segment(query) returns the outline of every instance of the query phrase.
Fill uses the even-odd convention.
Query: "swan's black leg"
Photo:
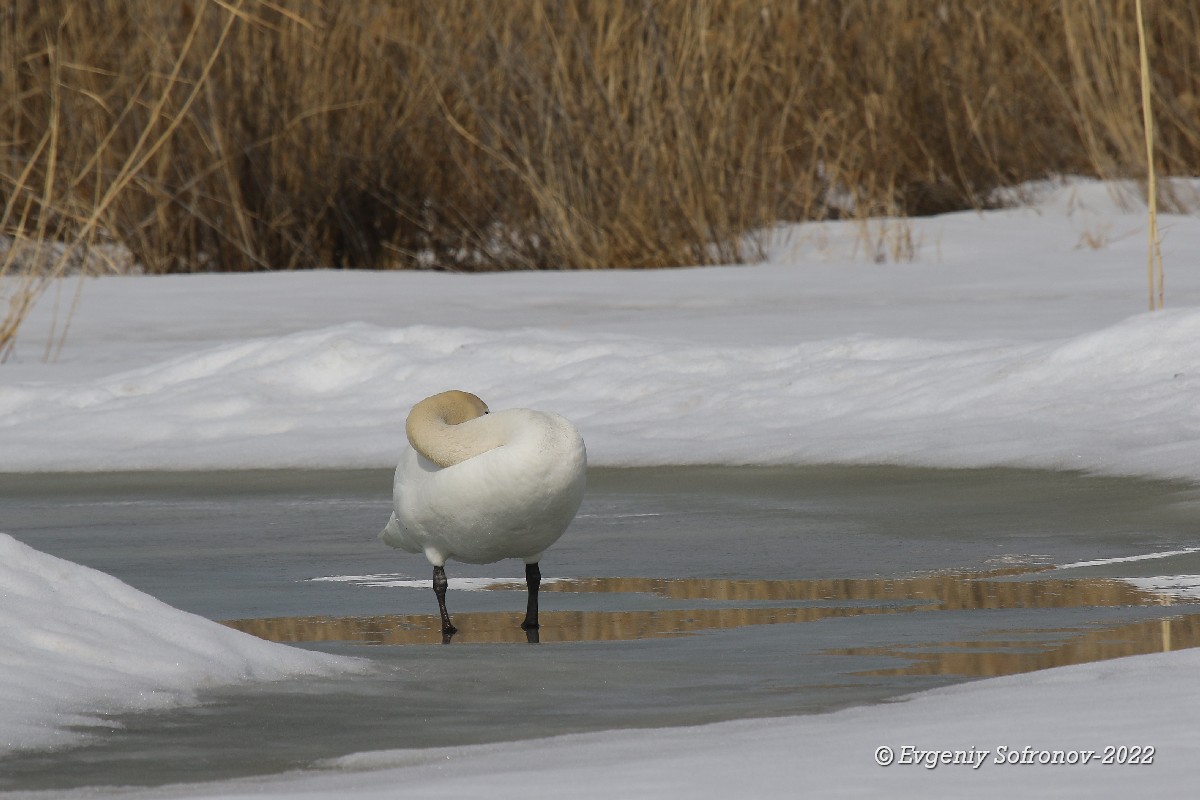
[[[526,567],[526,579],[528,591],[527,614],[521,626],[526,631],[539,628],[538,609],[538,593],[540,588],[541,576],[539,565],[535,563],[528,563]]]
[[[443,641],[448,641],[450,636],[457,632],[456,628],[452,625],[446,608],[445,600],[448,583],[444,567],[435,565],[433,572],[433,587],[438,603],[441,618],[442,632],[445,637]]]

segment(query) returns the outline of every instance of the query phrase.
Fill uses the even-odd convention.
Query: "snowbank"
[[[714,347],[613,336],[583,336],[539,330],[495,331],[417,326],[388,330],[360,323],[222,346],[92,381],[54,386],[14,386],[0,393],[0,424],[6,469],[36,470],[384,467],[393,465],[403,437],[403,417],[411,403],[447,387],[463,385],[499,409],[524,402],[564,414],[582,428],[593,465],[869,463],[878,462],[943,467],[1018,466],[1200,479],[1200,309],[1142,314],[1094,332],[1047,343],[944,342],[859,336],[778,347]]]
[[[109,726],[100,715],[161,708],[194,702],[198,690],[244,681],[270,681],[297,675],[331,674],[365,669],[367,662],[321,654],[264,641],[164,604],[104,573],[37,551],[5,534],[0,534],[0,709],[0,755],[8,751],[56,746],[75,742],[85,735],[68,728]]]
[[[861,250],[862,230],[851,222],[808,225],[782,231],[765,265],[668,271],[481,275],[326,273],[105,278],[87,282],[59,360],[41,364],[41,343],[58,322],[52,295],[45,296],[26,325],[16,361],[0,367],[0,472],[129,469],[388,467],[395,463],[409,406],[451,386],[472,390],[495,408],[526,406],[558,411],[581,426],[594,465],[884,463],[946,467],[1021,466],[1200,480],[1200,348],[1200,272],[1184,269],[1200,250],[1200,218],[1163,215],[1170,310],[1146,315],[1143,219],[1114,200],[1103,184],[1078,182],[1045,189],[1036,207],[911,221],[921,251],[913,263],[875,264]]]

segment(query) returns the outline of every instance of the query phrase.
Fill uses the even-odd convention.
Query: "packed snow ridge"
[[[371,467],[392,467],[403,436],[403,415],[411,403],[446,386],[466,385],[498,409],[527,396],[575,421],[588,441],[590,461],[595,465],[893,463],[943,467],[1019,466],[1200,479],[1200,367],[1195,342],[1200,341],[1200,310],[1178,310],[1137,316],[1098,331],[1047,344],[952,343],[860,336],[778,347],[714,347],[610,337],[417,326],[388,330],[360,323],[224,346],[92,381],[55,386],[12,387],[0,394],[6,469],[38,470]]]
[[[1198,480],[1200,464],[1200,274],[1174,266],[1193,263],[1200,246],[1200,217],[1163,215],[1172,310],[1139,314],[1146,300],[1143,216],[1116,201],[1108,185],[1080,181],[1046,188],[1034,207],[908,221],[923,246],[915,262],[877,265],[858,252],[859,228],[851,223],[808,224],[779,232],[766,264],[685,270],[477,275],[343,273],[108,277],[87,282],[61,357],[41,363],[42,340],[63,324],[47,296],[28,320],[15,359],[0,370],[0,472],[394,466],[403,438],[403,417],[415,401],[448,388],[470,389],[496,409],[521,406],[557,411],[582,429],[593,465],[884,463],[944,467],[1015,466]]]
[[[196,702],[199,690],[249,681],[272,681],[300,675],[325,675],[366,670],[368,662],[324,654],[271,643],[171,607],[109,575],[35,550],[0,532],[0,732],[0,755],[18,749],[34,749],[78,743],[86,730],[112,727],[105,714],[166,708]]]

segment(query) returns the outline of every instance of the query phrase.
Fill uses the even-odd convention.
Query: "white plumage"
[[[434,583],[446,635],[455,632],[444,607],[446,560],[485,564],[507,558],[524,559],[530,595],[524,628],[537,628],[537,595],[540,555],[562,535],[578,511],[586,483],[586,454],[583,439],[571,423],[555,414],[519,408],[490,414],[482,400],[467,392],[449,391],[425,399],[413,407],[406,424],[408,443],[400,458],[394,481],[393,515],[379,536],[388,545],[414,553],[423,553],[434,567]]]

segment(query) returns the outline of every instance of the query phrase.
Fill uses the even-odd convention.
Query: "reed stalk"
[[[1152,88],[1142,0],[1136,0],[1136,8],[1143,121],[1146,155],[1147,177],[1148,239],[1147,269],[1150,310],[1162,309],[1164,301],[1164,282],[1160,240],[1157,221],[1157,186],[1154,156],[1154,124],[1152,108]]]

